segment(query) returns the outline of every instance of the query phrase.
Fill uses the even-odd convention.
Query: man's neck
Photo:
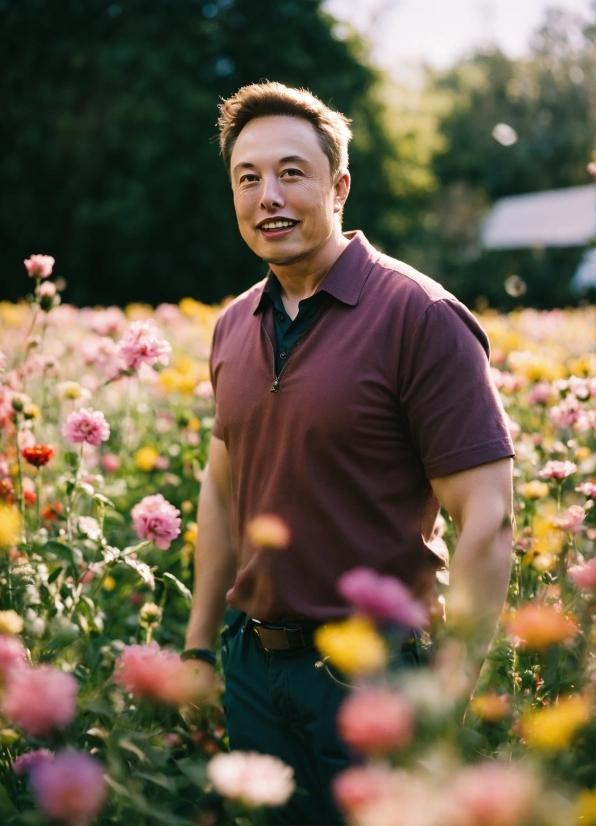
[[[270,268],[280,283],[282,290],[281,296],[285,308],[291,318],[295,318],[298,312],[298,306],[300,301],[313,295],[337,259],[350,242],[341,232],[333,234],[324,248],[316,251],[313,255],[287,265],[270,264]]]

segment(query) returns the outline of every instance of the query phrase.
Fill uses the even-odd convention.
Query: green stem
[[[18,493],[19,507],[21,518],[21,541],[26,541],[25,530],[25,506],[23,482],[23,472],[21,456],[18,441],[18,435],[19,431],[17,427],[16,434],[16,450],[18,474],[18,486],[19,488]]]

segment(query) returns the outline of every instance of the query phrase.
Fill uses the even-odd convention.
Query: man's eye
[[[240,183],[250,183],[254,182],[258,180],[257,176],[253,174],[247,174],[240,177]]]
[[[290,177],[297,177],[301,175],[303,175],[302,174],[301,170],[297,169],[285,169],[282,174],[287,176]]]

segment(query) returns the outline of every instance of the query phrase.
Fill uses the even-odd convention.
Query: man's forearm
[[[212,648],[222,624],[225,610],[225,597],[227,590],[232,587],[235,574],[235,555],[231,537],[229,505],[225,502],[207,471],[203,484],[200,497],[197,520],[197,540],[195,552],[195,575],[193,600],[186,638],[186,648]]]

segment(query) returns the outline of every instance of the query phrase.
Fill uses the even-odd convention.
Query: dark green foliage
[[[320,11],[320,0],[220,0],[216,3],[193,0],[62,0],[1,0],[0,5],[0,86],[2,97],[0,132],[0,246],[1,298],[16,299],[26,291],[26,279],[14,279],[23,259],[36,251],[56,256],[56,274],[68,279],[67,300],[77,304],[176,301],[187,295],[210,303],[240,292],[263,275],[264,265],[248,251],[237,232],[228,179],[215,142],[218,100],[245,84],[267,78],[309,88],[325,101],[353,117],[357,135],[351,155],[355,182],[346,213],[346,228],[360,227],[384,247],[394,247],[398,239],[386,217],[395,209],[382,159],[395,152],[381,125],[380,113],[369,94],[376,75],[358,60],[358,43],[338,40],[332,34],[333,21]]]

